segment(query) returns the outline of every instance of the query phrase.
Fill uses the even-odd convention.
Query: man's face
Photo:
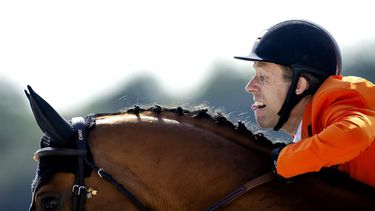
[[[273,63],[263,62],[254,62],[255,75],[248,83],[245,88],[247,92],[251,93],[253,96],[254,104],[250,107],[254,112],[256,120],[259,126],[263,128],[273,128],[277,123],[279,119],[279,115],[277,114],[280,110],[284,102],[291,83],[291,81],[287,81],[283,76],[283,70],[281,66]]]

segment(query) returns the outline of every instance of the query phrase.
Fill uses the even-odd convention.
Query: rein
[[[85,187],[84,180],[85,176],[84,173],[85,164],[93,170],[102,178],[114,186],[117,190],[123,194],[138,208],[143,211],[150,210],[137,199],[135,195],[128,190],[121,184],[115,180],[112,176],[97,166],[88,159],[89,151],[88,153],[89,148],[87,138],[87,134],[84,117],[76,117],[72,119],[73,129],[77,135],[76,138],[77,149],[67,149],[63,148],[47,147],[37,150],[34,154],[34,160],[38,160],[42,157],[47,156],[74,156],[78,158],[78,170],[77,168],[75,183],[72,188],[72,197],[73,211],[84,211],[85,199],[92,194],[93,189]],[[206,211],[213,211],[228,204],[239,197],[243,195],[248,191],[274,179],[274,176],[272,172],[268,172],[244,184],[228,194],[223,198],[206,209]]]
[[[251,180],[233,191],[227,195],[222,199],[209,207],[206,211],[212,211],[217,209],[228,204],[239,197],[243,195],[248,191],[259,186],[268,182],[274,179],[274,175],[271,171],[267,173],[262,175],[256,178]]]

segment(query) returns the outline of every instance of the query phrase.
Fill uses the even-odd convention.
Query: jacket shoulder
[[[313,97],[312,104],[313,109],[319,113],[325,113],[326,109],[334,105],[345,105],[360,108],[370,108],[371,110],[375,109],[375,85],[371,82],[365,79],[359,77],[351,76],[331,76],[325,81],[314,95]]]
[[[371,82],[363,78],[352,76],[345,76],[347,77],[339,76],[331,76],[325,81],[317,91],[314,96],[314,98],[320,98],[324,96],[331,98],[339,97],[347,94],[352,95],[358,95],[362,96],[367,100],[374,98],[375,89],[375,85]],[[374,104],[375,106],[375,101]]]

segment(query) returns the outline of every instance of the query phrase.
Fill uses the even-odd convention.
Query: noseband
[[[113,177],[102,169],[98,167],[88,159],[89,149],[87,138],[86,123],[83,117],[76,117],[71,120],[74,131],[76,134],[76,141],[77,149],[69,149],[63,148],[47,147],[37,150],[34,155],[34,160],[39,160],[40,157],[49,156],[74,156],[78,158],[78,166],[76,174],[75,183],[72,188],[72,197],[73,211],[83,211],[86,198],[90,195],[95,195],[95,190],[86,187],[84,183],[85,176],[84,171],[85,165],[89,166],[94,171],[102,178],[104,179],[114,186],[117,190],[123,194],[137,207],[142,211],[150,210],[140,202],[133,193],[132,193],[121,184],[116,181]],[[250,181],[236,189],[224,197],[224,198],[210,206],[206,211],[212,211],[228,204],[248,191],[270,181],[274,178],[274,177],[271,171]],[[36,187],[33,194],[32,205],[30,209],[32,209],[34,205],[34,196],[37,189]],[[94,118],[88,118],[88,121],[95,121]]]
[[[89,166],[92,170],[96,172],[99,176],[107,181],[115,187],[118,191],[122,193],[138,208],[143,211],[149,210],[137,199],[133,193],[132,193],[121,184],[116,181],[113,177],[102,169],[98,167],[88,159],[89,149],[87,138],[86,123],[83,117],[76,117],[71,120],[74,131],[76,134],[76,141],[77,149],[71,149],[48,147],[43,148],[36,151],[34,155],[34,160],[39,160],[40,157],[49,156],[73,156],[78,158],[78,166],[75,179],[75,183],[72,188],[72,201],[73,211],[83,211],[86,197],[94,193],[95,194],[94,190],[86,187],[84,183],[85,176],[84,171],[85,165]],[[89,121],[95,121],[92,117]],[[36,187],[35,191],[38,189]]]

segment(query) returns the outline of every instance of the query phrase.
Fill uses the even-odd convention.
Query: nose
[[[249,81],[245,87],[246,92],[253,94],[254,93],[258,91],[259,89],[258,85],[257,87],[256,78],[258,77],[254,76],[249,80]]]

